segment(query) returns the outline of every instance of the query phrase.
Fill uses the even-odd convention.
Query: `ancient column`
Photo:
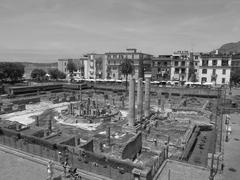
[[[143,113],[143,91],[142,87],[143,89],[142,82],[142,78],[139,78],[138,82],[137,91],[137,120],[140,121],[141,121]]]
[[[36,116],[35,119],[35,126],[39,126],[39,116]]]
[[[150,113],[150,79],[148,78],[146,78],[145,85],[145,109],[144,107],[145,110],[144,115],[145,113],[145,117],[149,117]]]
[[[135,124],[135,79],[133,78],[130,79],[129,92],[129,107],[128,118],[129,126],[134,126]]]
[[[48,121],[48,129],[51,133],[52,129],[52,120],[50,118]]]

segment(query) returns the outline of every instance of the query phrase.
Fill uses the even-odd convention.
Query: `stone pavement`
[[[232,133],[229,138],[229,142],[225,142],[224,145],[224,165],[225,163],[224,172],[224,179],[229,180],[240,180],[240,114],[231,114],[231,119]],[[224,133],[224,140],[226,136],[226,133]],[[224,129],[226,129],[225,125],[224,124]]]

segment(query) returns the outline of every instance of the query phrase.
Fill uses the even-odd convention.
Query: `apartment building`
[[[105,54],[101,54],[91,53],[86,55],[87,57],[87,61],[84,62],[84,69],[85,67],[84,77],[87,79],[105,79],[108,77],[106,76],[107,70],[107,65],[106,56]]]
[[[188,51],[177,51],[172,54],[171,71],[171,80],[184,81],[188,81],[189,77],[189,73],[190,61],[191,60],[190,56],[190,52]]]
[[[219,54],[217,52],[214,54],[201,54],[199,64],[199,78],[200,82],[205,83],[212,83],[220,85],[224,84],[228,84],[230,82],[231,64],[231,56],[227,55]]]
[[[166,81],[170,80],[171,76],[171,67],[172,55],[160,55],[157,57],[153,57],[152,60],[152,80],[155,81]]]
[[[147,54],[139,52],[137,52],[137,49],[127,49],[126,52],[113,52],[105,53],[107,61],[107,78],[110,79],[119,80],[124,79],[124,75],[121,73],[120,66],[123,60],[125,59],[130,60],[134,67],[134,70],[132,76],[137,79],[137,78],[144,77],[144,71],[148,71],[151,67],[151,61],[152,55]]]
[[[231,72],[235,72],[240,71],[240,54],[234,54],[233,56],[232,54],[231,68]]]

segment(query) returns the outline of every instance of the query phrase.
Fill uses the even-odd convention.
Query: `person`
[[[54,165],[53,161],[49,161],[47,167],[48,179],[51,180],[53,177],[54,172],[53,171],[53,165]]]
[[[67,158],[63,165],[64,171],[64,176],[66,177],[67,172],[68,160]]]

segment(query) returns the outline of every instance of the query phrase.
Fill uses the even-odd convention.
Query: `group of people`
[[[65,158],[65,161],[60,161],[63,167],[64,172],[64,176],[65,178],[69,178],[73,180],[82,180],[82,178],[77,172],[77,168],[74,168],[70,166],[68,162],[68,158]],[[54,176],[54,163],[53,161],[49,161],[47,166],[47,170],[48,176],[47,180],[53,180]],[[61,155],[60,153],[59,155]]]

